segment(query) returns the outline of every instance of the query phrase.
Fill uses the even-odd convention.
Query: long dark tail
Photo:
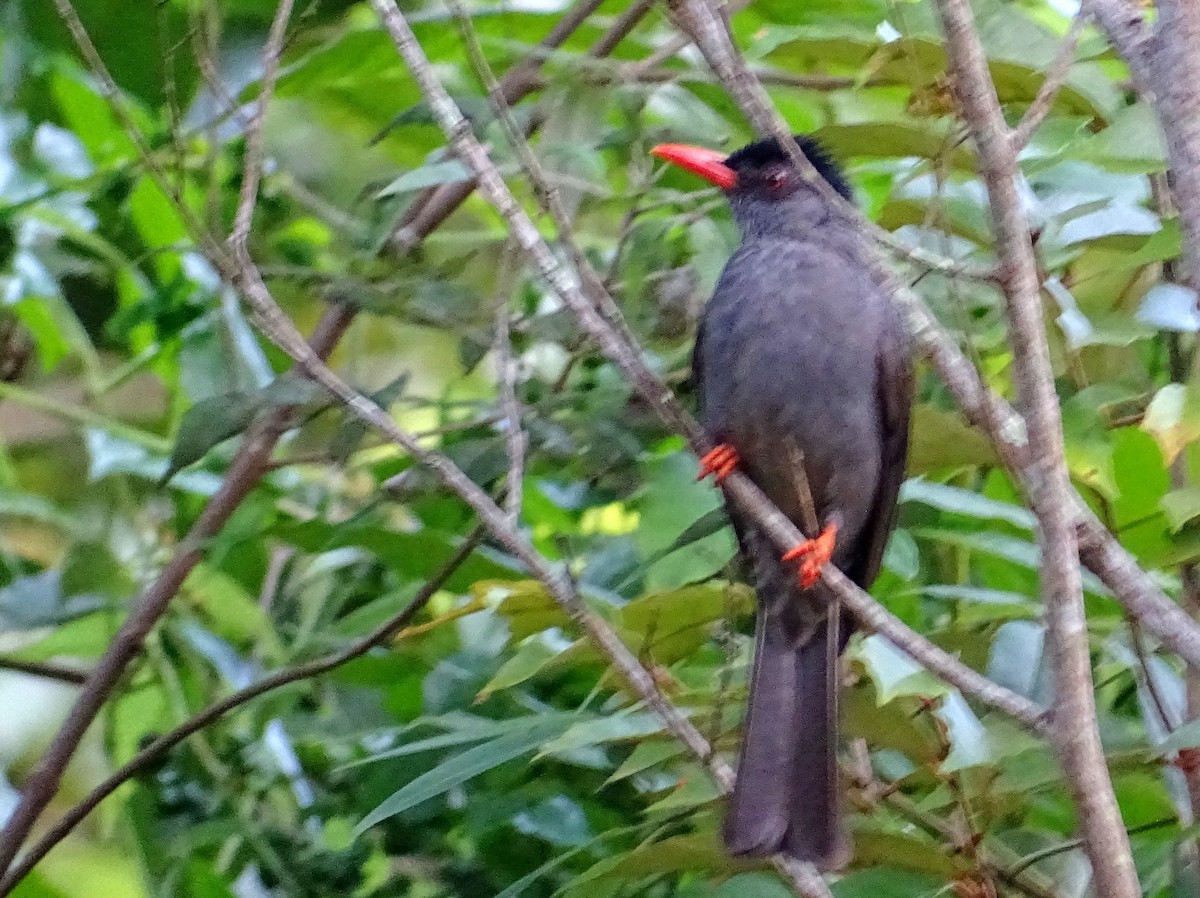
[[[767,855],[781,851],[827,870],[844,864],[849,848],[841,823],[837,769],[838,685],[838,656],[843,638],[839,632],[830,633],[827,622],[818,622],[798,647],[794,622],[784,621],[797,606],[785,607],[760,599],[753,668],[737,779],[725,825],[724,840],[732,854]],[[833,595],[813,595],[824,588],[818,585],[799,598],[798,589],[785,587],[787,598],[812,608],[834,609]],[[775,580],[778,575],[760,578],[759,591],[767,593],[765,580]]]

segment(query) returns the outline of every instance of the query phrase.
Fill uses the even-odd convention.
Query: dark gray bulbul
[[[705,178],[725,190],[743,240],[725,268],[701,322],[692,365],[701,396],[703,424],[717,447],[703,459],[702,470],[721,479],[736,467],[745,472],[800,528],[804,525],[802,482],[807,480],[822,533],[780,558],[766,534],[731,507],[730,514],[759,591],[755,656],[737,781],[724,828],[725,843],[733,854],[763,855],[782,852],[829,870],[847,862],[850,848],[840,820],[837,768],[838,659],[852,626],[820,579],[820,567],[830,560],[863,589],[874,581],[895,519],[897,495],[904,471],[912,393],[911,359],[900,314],[870,273],[856,231],[815,188],[804,181],[776,141],[767,139],[728,155],[696,147],[661,145],[652,152]],[[808,160],[840,195],[853,199],[842,173],[810,138],[796,137]],[[797,477],[793,462],[802,457],[805,477]],[[801,559],[799,574],[786,561]]]

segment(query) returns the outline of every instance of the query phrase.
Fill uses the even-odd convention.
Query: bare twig
[[[1047,70],[1039,90],[1018,124],[1012,131],[1010,139],[1014,153],[1018,154],[1028,143],[1034,132],[1050,111],[1069,74],[1082,33],[1090,17],[1087,9],[1081,9],[1074,17],[1057,55]]]
[[[10,658],[0,657],[0,670],[9,670],[73,685],[82,685],[87,680],[87,672],[78,669],[50,662],[31,662]]]
[[[974,366],[919,298],[893,278],[879,259],[868,255],[870,266],[904,311],[913,342],[929,360],[959,404],[967,418],[990,436],[1007,468],[1018,477],[1028,493],[1037,489],[1042,476],[1039,468],[1031,463],[1025,421],[1009,404],[985,386]],[[1068,510],[1078,534],[1080,557],[1113,593],[1117,600],[1166,646],[1195,666],[1200,666],[1200,626],[1181,610],[1094,514],[1080,496],[1071,489],[1068,498]],[[696,44],[738,103],[744,115],[760,134],[775,136],[796,155],[797,165],[811,170],[762,88],[746,72],[720,19],[702,2],[695,0],[672,0],[673,8],[684,13],[683,25],[703,31]],[[857,223],[862,217],[832,191],[829,200]],[[810,177],[820,180],[814,170]]]
[[[67,718],[23,785],[21,798],[0,835],[0,870],[7,869],[38,817],[56,793],[62,775],[82,738],[129,664],[183,582],[202,557],[202,547],[217,534],[248,493],[257,485],[268,465],[272,449],[293,418],[291,408],[276,409],[250,427],[221,484],[173,556],[148,589],[143,592],[93,668]],[[310,352],[323,357],[331,351],[351,318],[345,309],[337,306],[324,316],[312,334]]]
[[[1200,288],[1200,176],[1200,91],[1196,90],[1200,81],[1200,6],[1192,0],[1160,0],[1156,5],[1158,17],[1149,63],[1152,71],[1151,96],[1156,100],[1157,112],[1163,129],[1172,176],[1171,185],[1183,237],[1185,264],[1182,278],[1194,289]],[[1130,67],[1137,80],[1137,67],[1130,61]]]
[[[1038,533],[1042,554],[1041,581],[1055,670],[1054,734],[1068,784],[1076,803],[1097,893],[1108,898],[1137,898],[1141,892],[1099,736],[1075,530],[1069,515],[1069,488],[1058,403],[1043,320],[1039,278],[1028,225],[1016,189],[1018,172],[1014,150],[967,0],[937,0],[955,80],[955,89],[978,149],[981,174],[987,188],[997,250],[1007,275],[1005,284],[1014,359],[1014,378],[1026,417],[1031,457],[1042,472],[1041,482],[1028,495],[1039,522]]]
[[[806,537],[816,537],[820,530],[820,526],[806,472],[803,452],[796,443],[794,439],[788,438],[785,445],[788,456],[788,465],[792,473],[796,494],[799,499],[801,508],[801,527]]]
[[[514,358],[510,329],[509,295],[511,286],[507,277],[516,265],[512,245],[506,244],[502,257],[495,307],[494,345],[495,363],[501,407],[504,413],[505,436],[509,458],[505,500],[511,525],[518,526],[522,505],[526,444],[526,436],[523,428],[520,404],[516,392],[519,365]]]
[[[200,559],[199,549],[221,528],[270,467],[270,453],[288,425],[290,410],[280,408],[254,425],[244,436],[242,445],[228,467],[222,487],[214,495],[176,553],[145,592],[88,679],[73,709],[41,760],[25,782],[21,798],[0,834],[0,870],[6,870],[36,821],[57,790],[57,786],[83,732],[87,729],[154,622],[160,617],[186,577]],[[129,112],[117,87],[69,0],[56,0],[56,6],[86,62],[99,81],[120,125],[133,142],[156,184],[173,200],[197,244],[213,259],[229,265],[224,246],[207,232],[172,187]],[[349,326],[356,312],[347,306],[338,305],[331,308],[313,330],[312,346],[318,357],[326,358]],[[413,248],[447,219],[458,203],[443,206],[424,215],[419,232],[403,249]],[[615,23],[596,45],[609,52],[637,21],[633,7]],[[648,0],[635,4],[644,14]]]
[[[509,224],[512,236],[531,257],[544,278],[607,355],[622,370],[665,423],[686,437],[693,449],[701,453],[712,446],[695,421],[681,409],[670,390],[648,369],[637,348],[622,340],[621,331],[592,305],[593,294],[585,295],[539,235],[531,220],[509,191],[483,146],[475,139],[461,112],[440,84],[403,15],[390,0],[372,0],[459,158],[474,172],[482,192]],[[837,571],[827,566],[824,577],[869,632],[880,632],[923,665],[963,691],[1008,713],[1036,733],[1045,727],[1043,708],[993,683],[910,629]],[[783,552],[804,540],[800,532],[743,473],[735,472],[723,482],[728,493],[740,507],[753,517]],[[604,293],[607,305],[613,301]]]
[[[411,621],[463,563],[480,542],[484,528],[477,526],[404,608],[365,636],[330,654],[271,674],[211,705],[148,744],[59,819],[22,857],[0,881],[0,896],[6,895],[60,842],[96,807],[119,787],[184,740],[239,707],[262,695],[301,680],[314,678],[360,657],[373,648],[385,644]]]
[[[245,154],[239,198],[228,243],[237,256],[245,253],[255,210],[263,160],[263,129],[279,68],[281,52],[287,24],[291,14],[293,0],[280,0],[262,55],[263,73],[260,82],[260,92],[253,114],[245,132]]]
[[[412,250],[435,228],[459,207],[474,191],[477,185],[472,180],[429,188],[415,199],[387,241],[393,252],[402,255]],[[546,53],[561,46],[598,6],[597,0],[581,0],[559,19],[555,26],[533,50],[543,56],[536,56],[516,66],[500,81],[499,90],[508,105],[513,105],[533,92],[538,86],[537,65]],[[617,19],[589,51],[590,57],[601,58],[607,56],[653,7],[653,0],[638,0]],[[538,116],[530,119],[529,132],[537,128]]]
[[[1112,44],[1128,64],[1133,78],[1144,95],[1150,91],[1152,78],[1153,35],[1144,21],[1146,7],[1140,3],[1129,0],[1083,0],[1081,5],[1105,32]]]

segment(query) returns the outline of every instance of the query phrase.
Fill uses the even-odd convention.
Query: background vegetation
[[[48,810],[52,821],[146,745],[236,689],[350,646],[420,597],[378,647],[252,700],[145,764],[14,888],[23,896],[661,896],[766,898],[793,892],[766,864],[733,862],[718,848],[719,786],[538,581],[458,496],[297,374],[285,353],[262,336],[196,227],[222,241],[234,226],[275,4],[264,0],[15,2],[0,7],[0,806],[9,810],[121,623],[182,556],[198,561],[153,617]],[[362,3],[316,0],[298,5],[284,31],[248,251],[286,316],[332,348],[330,366],[494,497],[650,671],[658,687],[722,753],[736,749],[753,605],[712,485],[695,482],[696,457],[603,354],[517,248],[508,223],[477,195],[442,219],[439,205],[469,178],[372,8]],[[1065,45],[1074,63],[1020,157],[1021,201],[1034,235],[1071,481],[1107,527],[1169,595],[1188,597],[1200,544],[1200,487],[1193,485],[1200,412],[1192,370],[1197,297],[1176,275],[1181,243],[1156,111],[1097,29],[1066,36],[1075,8],[1064,2],[980,0],[973,5],[990,72],[1010,124],[1021,120]],[[721,196],[647,155],[664,139],[734,149],[754,136],[729,94],[660,5],[544,2],[403,5],[424,51],[546,240],[570,264],[575,245],[616,299],[650,366],[689,404],[688,360],[697,315],[737,237]],[[1092,885],[1071,797],[1051,743],[928,673],[876,634],[850,646],[844,714],[855,861],[830,887],[837,898],[1022,895],[1082,898]],[[791,127],[815,134],[847,168],[865,214],[905,242],[984,269],[995,262],[987,198],[961,117],[934,6],[906,0],[757,1],[731,16],[732,36]],[[900,523],[873,595],[913,630],[1038,706],[1054,703],[1033,517],[987,434],[964,420],[942,380],[923,365]],[[1084,585],[1099,730],[1145,896],[1200,894],[1192,853],[1197,696],[1179,663],[1086,571]],[[896,261],[900,271],[997,392],[1014,395],[1003,295],[991,282]],[[486,92],[493,71],[508,98],[572,227],[571,241],[547,214]],[[75,10],[119,92],[119,104],[66,27]],[[233,511],[215,533],[204,514]]]

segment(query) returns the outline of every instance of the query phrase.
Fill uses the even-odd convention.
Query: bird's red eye
[[[768,174],[766,178],[766,183],[769,189],[773,191],[779,191],[787,184],[788,180],[787,175],[784,171],[777,170]]]

